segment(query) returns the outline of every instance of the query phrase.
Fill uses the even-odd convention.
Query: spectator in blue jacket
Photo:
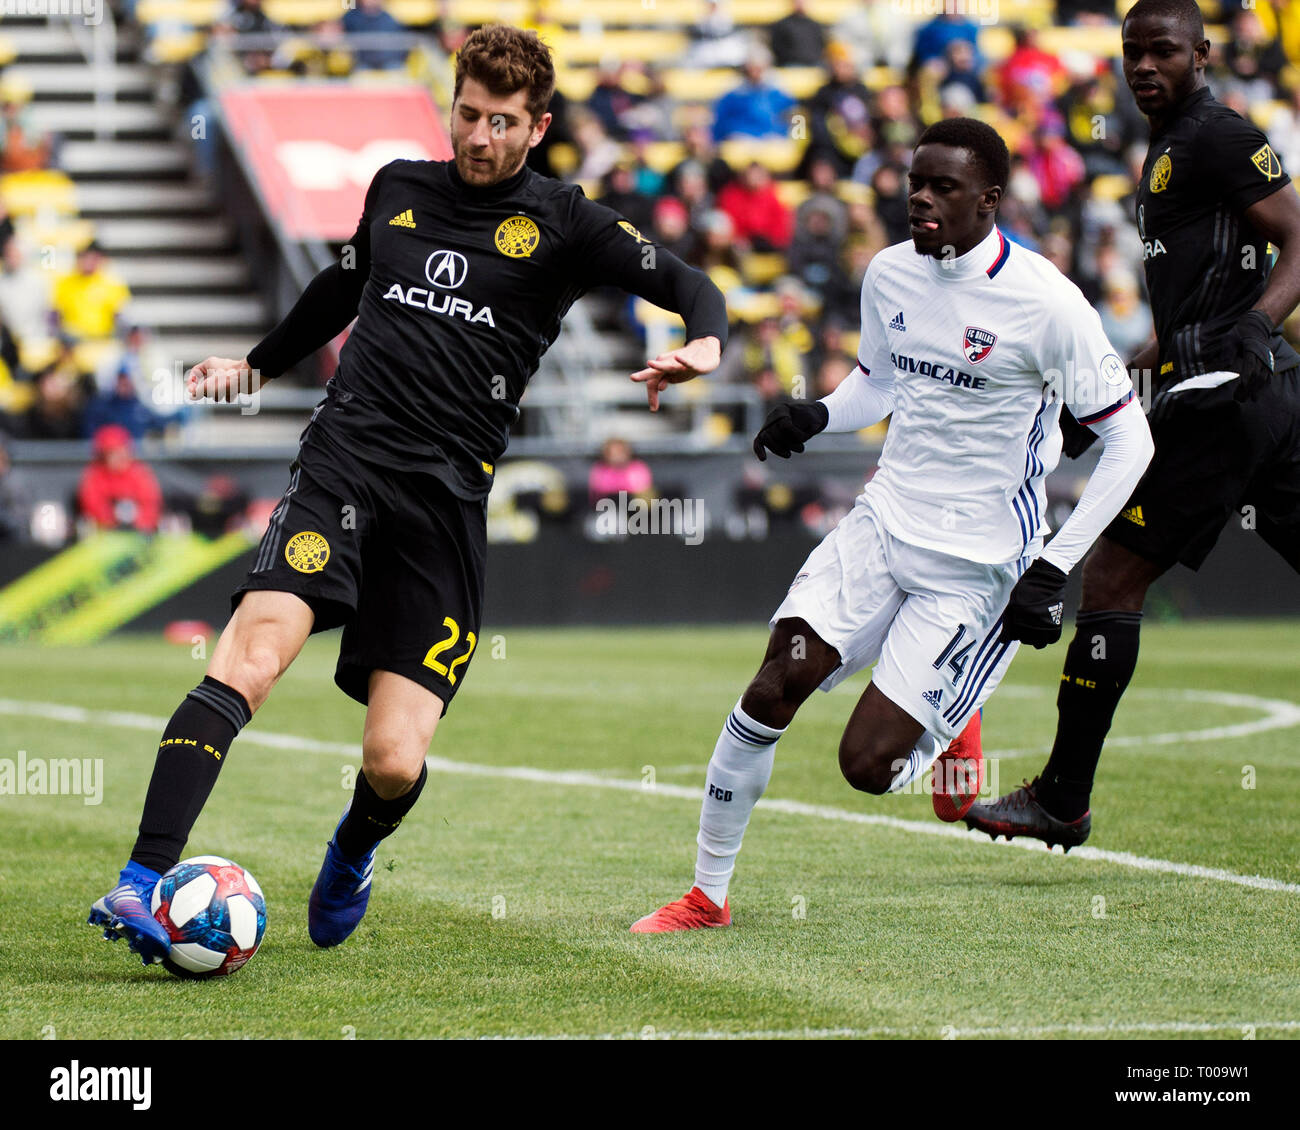
[[[380,33],[394,35],[402,33],[405,29],[383,6],[382,0],[358,0],[358,6],[345,12],[342,19],[342,28],[347,35]],[[399,69],[405,65],[406,51],[399,48],[387,47],[382,49],[366,48],[353,49],[356,65],[362,69]]]
[[[163,431],[168,421],[139,399],[129,370],[124,368],[119,371],[113,389],[94,397],[86,405],[82,426],[83,435],[89,438],[105,425],[119,425],[129,433],[132,439],[138,441],[147,433],[155,433]]]
[[[919,28],[916,35],[911,63],[911,68],[915,70],[934,60],[944,60],[949,43],[958,39],[968,41],[974,52],[975,71],[980,74],[984,68],[984,60],[978,49],[978,26],[971,20],[962,15],[954,13],[941,13]]]
[[[743,65],[744,82],[721,98],[714,108],[713,136],[716,142],[738,137],[760,138],[788,135],[789,112],[795,104],[795,99],[767,80],[772,55],[765,49],[755,49]]]

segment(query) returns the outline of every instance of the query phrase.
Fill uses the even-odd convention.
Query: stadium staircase
[[[189,365],[219,346],[235,352],[253,346],[269,324],[269,314],[236,247],[235,232],[206,185],[193,173],[187,127],[178,127],[178,112],[166,99],[154,67],[142,61],[142,46],[133,27],[92,29],[73,17],[6,17],[0,35],[14,54],[4,78],[30,88],[33,125],[63,137],[57,163],[72,183],[71,201],[37,212],[37,244],[58,246],[66,255],[93,235],[133,293],[128,319],[152,329],[160,351]],[[104,22],[113,20],[105,5]]]

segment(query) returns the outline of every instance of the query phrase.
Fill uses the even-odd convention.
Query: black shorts
[[[367,704],[370,673],[377,669],[398,673],[430,689],[447,706],[463,682],[480,633],[486,557],[486,502],[461,500],[433,475],[395,470],[360,461],[322,437],[312,435],[291,467],[289,487],[273,514],[248,577],[232,597],[232,610],[249,590],[293,592],[311,606],[315,614],[313,632],[344,626],[335,682],[356,701]]]
[[[1104,535],[1139,556],[1167,568],[1178,562],[1196,570],[1203,563],[1228,520],[1238,512],[1246,528],[1255,530],[1296,569],[1300,572],[1300,368],[1276,376],[1256,400],[1240,404],[1234,398],[1236,380],[1210,389],[1188,389],[1174,395],[1154,413],[1151,429],[1156,449],[1151,463],[1123,510],[1107,528]]]

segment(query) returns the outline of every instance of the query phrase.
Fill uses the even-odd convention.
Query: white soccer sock
[[[897,792],[919,777],[939,756],[945,747],[934,737],[926,731],[910,752],[906,762],[892,781],[888,791]]]
[[[717,907],[724,905],[735,862],[752,810],[766,788],[773,768],[775,743],[784,731],[766,726],[749,717],[738,702],[723,727],[708,767],[705,792],[700,819],[695,884]]]

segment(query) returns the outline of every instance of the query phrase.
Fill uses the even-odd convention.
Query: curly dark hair
[[[555,88],[555,72],[549,49],[534,31],[527,31],[501,24],[490,24],[477,29],[468,36],[456,56],[454,96],[458,97],[465,79],[472,78],[497,96],[508,96],[522,89],[527,89],[527,109],[534,123],[545,113]]]
[[[965,149],[973,155],[985,188],[995,186],[1005,189],[1009,179],[1010,158],[1006,144],[1000,135],[991,126],[974,119],[961,117],[941,120],[928,127],[917,140],[916,147],[928,144],[936,144]]]

